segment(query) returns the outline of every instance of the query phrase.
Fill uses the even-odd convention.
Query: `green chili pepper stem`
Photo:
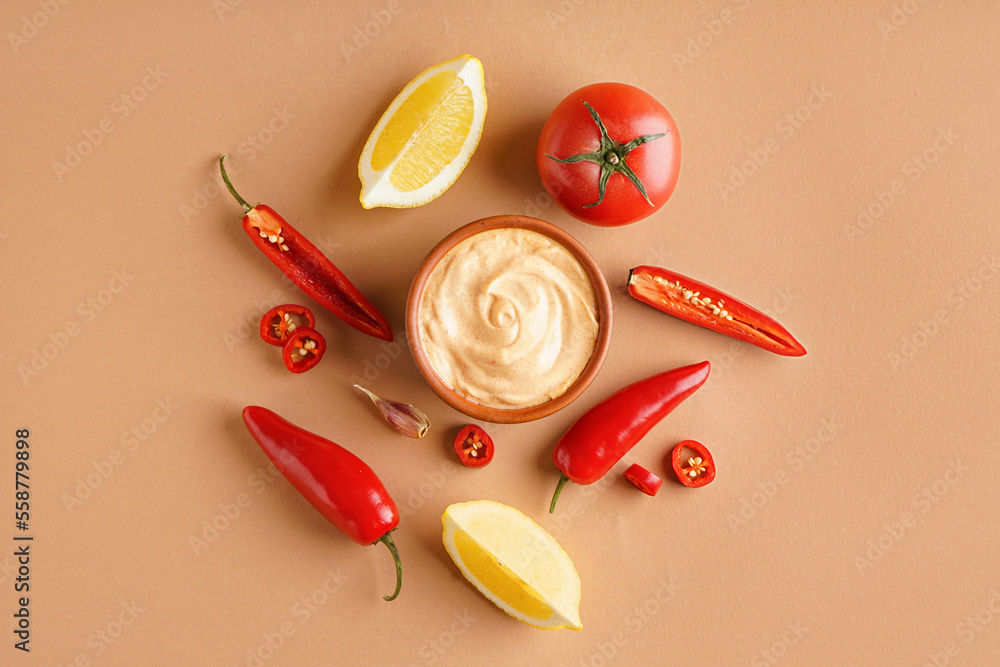
[[[566,483],[570,479],[564,474],[562,474],[555,491],[552,499],[550,505],[549,513],[552,514],[554,513],[555,506],[562,490]]]
[[[219,159],[220,170],[221,170],[223,180],[229,191],[241,205],[245,212],[249,212],[252,208],[236,191],[229,178],[224,167],[224,161],[228,156],[224,153]]]
[[[397,597],[401,590],[402,570],[399,554],[396,546],[391,536],[391,531],[381,537],[378,541],[386,545],[394,559],[396,570],[396,586],[394,592],[390,595],[383,596],[385,601],[392,601]]]

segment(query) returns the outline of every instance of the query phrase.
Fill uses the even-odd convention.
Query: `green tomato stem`
[[[663,137],[666,133],[643,135],[623,144],[610,137],[604,124],[596,110],[587,102],[583,101],[600,132],[600,145],[594,152],[577,154],[563,159],[546,153],[546,157],[563,164],[571,164],[581,162],[592,162],[601,168],[598,185],[599,193],[598,201],[583,206],[583,208],[591,208],[602,203],[605,196],[607,184],[612,174],[617,173],[628,179],[639,192],[649,205],[653,206],[643,183],[627,164],[627,157],[631,151],[642,145]]]

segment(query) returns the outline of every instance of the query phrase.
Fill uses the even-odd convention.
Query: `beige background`
[[[3,282],[0,532],[0,664],[64,665],[527,664],[836,665],[988,664],[1000,656],[997,351],[998,68],[998,6],[989,2],[852,3],[849,9],[738,0],[675,4],[568,0],[512,5],[393,0],[359,3],[193,0],[164,3],[25,1],[3,2],[0,258]],[[532,214],[564,227],[591,249],[615,292],[615,333],[606,365],[590,389],[569,409],[533,424],[489,427],[499,446],[495,462],[484,471],[462,469],[447,448],[465,419],[431,394],[408,355],[317,313],[331,350],[316,370],[294,377],[252,332],[263,307],[303,298],[243,237],[238,205],[221,191],[215,159],[229,151],[238,187],[249,200],[269,203],[329,254],[401,330],[407,286],[422,256],[446,233],[471,220],[500,213]],[[544,194],[534,167],[535,140],[550,109],[576,87],[604,80],[626,81],[650,92],[674,114],[683,140],[682,176],[672,200],[653,217],[623,229],[594,229],[565,216]],[[468,51],[484,62],[490,104],[482,143],[464,174],[443,197],[419,209],[364,211],[358,202],[357,156],[381,111],[417,71]],[[668,481],[654,500],[635,492],[615,471],[600,486],[567,488],[556,518],[545,511],[558,476],[549,459],[558,435],[588,407],[625,383],[702,358],[714,363],[708,384],[651,433],[627,459],[665,475],[663,456],[680,438],[698,438],[714,452],[720,471],[715,484],[695,492]],[[550,529],[574,560],[583,581],[583,632],[542,633],[509,619],[461,579],[440,544],[440,514],[449,503],[480,497],[508,502]],[[404,511],[396,538],[406,569],[401,597],[385,604],[394,573],[385,549],[358,547],[334,529],[271,470],[238,416],[246,404],[261,404],[354,450],[375,468]],[[810,352],[802,359],[782,358],[670,318],[625,296],[627,269],[642,262],[663,265],[714,285],[776,315]],[[14,432],[31,430],[31,655],[14,650]],[[434,421],[430,435],[416,443],[393,433],[349,383],[367,370],[374,391],[421,406]]]

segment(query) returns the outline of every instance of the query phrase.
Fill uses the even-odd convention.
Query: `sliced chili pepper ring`
[[[695,440],[686,440],[677,444],[674,448],[671,456],[672,468],[679,482],[691,488],[697,488],[707,485],[715,479],[716,469],[712,455],[705,446]],[[695,455],[685,457],[685,449],[692,451]]]
[[[644,493],[650,496],[655,496],[660,488],[662,481],[659,477],[638,464],[633,464],[623,473],[625,478],[634,486]]]
[[[287,338],[294,332],[297,327],[304,326],[310,328],[315,327],[315,317],[309,308],[295,304],[283,304],[270,309],[262,318],[260,324],[260,334],[262,339],[269,344],[277,346],[283,346]]]
[[[491,437],[480,426],[473,424],[469,424],[461,429],[454,442],[454,448],[459,459],[465,466],[474,468],[486,466],[492,459],[494,452],[494,444]]]
[[[324,354],[326,347],[325,339],[314,329],[300,325],[284,342],[282,354],[284,362],[289,371],[296,373],[301,373],[307,371],[318,363]]]

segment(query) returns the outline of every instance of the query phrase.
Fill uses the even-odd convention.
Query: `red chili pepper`
[[[344,275],[327,257],[268,206],[259,204],[251,207],[235,190],[226,173],[223,162],[227,155],[222,155],[219,161],[223,179],[228,189],[247,213],[242,219],[243,228],[258,248],[270,259],[299,287],[329,311],[359,331],[389,341],[394,340],[391,328],[384,316]]]
[[[631,270],[628,281],[628,290],[631,296],[668,314],[728,336],[750,343],[776,354],[787,356],[803,356],[807,351],[788,331],[772,318],[750,306],[705,284],[659,267],[640,266]]]
[[[661,487],[662,481],[659,477],[637,464],[633,464],[624,472],[624,476],[631,484],[644,493],[650,496],[655,496]]]
[[[580,484],[591,484],[603,476],[662,419],[703,384],[709,375],[710,365],[708,360],[655,375],[623,388],[588,411],[567,430],[558,443],[553,454],[554,463],[562,474],[550,505],[550,514],[554,509],[564,484],[570,480]]]
[[[277,346],[283,346],[285,341],[294,331],[299,326],[305,326],[311,328],[315,327],[315,319],[313,313],[307,307],[295,304],[287,304],[273,307],[262,318],[260,324],[260,334],[262,339],[269,344]],[[299,318],[302,322],[296,323],[295,318]]]
[[[317,510],[346,535],[359,544],[370,545],[381,542],[387,546],[395,561],[397,579],[395,591],[384,598],[389,601],[397,597],[401,587],[402,570],[398,552],[390,533],[398,526],[400,518],[397,506],[375,473],[359,458],[341,446],[292,424],[272,411],[259,406],[249,406],[243,409],[243,418],[251,434],[274,464],[292,484]]]
[[[693,488],[702,487],[713,481],[717,473],[712,455],[705,446],[695,440],[686,440],[677,444],[673,450],[671,458],[673,470],[679,481],[686,486]],[[695,456],[688,457],[687,461],[683,461],[683,452],[687,448],[694,452]]]
[[[454,442],[454,449],[460,460],[465,466],[476,468],[485,466],[492,460],[494,452],[494,444],[491,437],[479,426],[474,424],[470,424],[461,429]]]
[[[315,330],[310,327],[298,326],[294,331],[284,342],[282,354],[285,365],[291,373],[302,373],[314,367],[321,360],[326,348],[325,339]]]

